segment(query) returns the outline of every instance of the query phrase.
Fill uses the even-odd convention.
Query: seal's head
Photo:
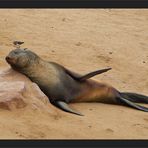
[[[32,63],[32,61],[34,61],[38,56],[36,54],[29,50],[25,49],[14,49],[16,50],[12,50],[6,57],[7,58],[5,58],[8,63],[13,67],[18,68],[22,68],[26,67]]]

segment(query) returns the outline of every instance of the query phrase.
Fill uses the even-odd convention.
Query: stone
[[[20,81],[11,82],[3,81],[4,82],[0,82],[0,108],[2,108],[6,109],[11,110],[15,108],[21,108],[26,106],[26,102],[25,104],[23,96],[22,94],[24,90],[25,92],[25,83]]]
[[[4,93],[0,93],[0,108],[10,110],[12,110],[25,107],[27,105],[24,101],[24,100],[23,96],[19,93],[14,92],[16,93],[8,92],[6,93],[5,91]]]
[[[10,82],[4,81],[2,82],[0,82],[0,93],[3,92],[23,92],[23,91],[25,88],[25,83],[22,81],[16,81],[12,82],[14,81]]]
[[[28,106],[34,110],[45,110],[49,112],[50,112],[50,109],[55,109],[54,108],[50,103],[47,96],[42,92],[37,84],[31,81],[24,75],[17,72],[10,68],[11,69],[5,70],[0,70],[0,109],[4,109],[11,110],[23,108],[27,106]],[[50,108],[49,107],[50,105]]]

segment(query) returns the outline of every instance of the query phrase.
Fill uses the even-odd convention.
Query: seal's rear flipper
[[[55,104],[54,105],[58,107],[64,111],[72,113],[78,115],[83,116],[85,115],[83,115],[77,111],[74,110],[68,106],[69,105],[62,101],[57,101],[53,103]]]
[[[67,75],[68,74],[75,79],[80,81],[84,81],[96,75],[101,74],[108,71],[109,70],[113,69],[111,68],[104,68],[106,69],[102,69],[91,72],[82,76],[70,71],[71,70],[67,70],[66,68]]]
[[[137,109],[143,111],[148,112],[148,108],[145,107],[137,104],[130,101],[129,101],[127,97],[125,98],[121,96],[118,98],[121,102],[121,103],[125,103],[124,104]]]
[[[101,74],[108,71],[109,70],[113,69],[111,68],[107,68],[94,71],[84,75],[79,74],[72,71],[62,66],[57,63],[53,62],[48,62],[51,64],[52,64],[57,67],[61,69],[62,67],[62,71],[63,70],[70,76],[74,79],[78,81],[84,81],[96,75]]]
[[[133,102],[140,103],[148,103],[148,96],[147,96],[140,94],[129,92],[123,92],[119,94],[124,97],[128,97],[128,101],[129,100]]]

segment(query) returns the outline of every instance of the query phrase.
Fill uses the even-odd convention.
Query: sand
[[[148,13],[148,9],[73,9],[4,9],[0,9],[0,69],[5,69],[10,67],[5,61],[5,57],[13,48],[12,42],[15,40],[20,40],[26,43],[22,46],[30,49],[35,52],[43,58],[47,60],[59,63],[72,70],[82,74],[105,67],[112,67],[112,70],[104,74],[92,78],[109,84],[121,91],[137,92],[143,94],[148,95]],[[44,111],[32,111],[28,108],[19,109],[14,111],[9,111],[0,109],[0,138],[3,139],[148,139],[148,113],[136,110],[128,107],[122,106],[99,103],[76,103],[71,105],[86,116],[82,117],[66,113],[57,109],[58,115],[53,117]]]

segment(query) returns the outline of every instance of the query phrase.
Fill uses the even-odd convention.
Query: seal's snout
[[[13,64],[17,61],[15,59],[10,57],[11,56],[6,56],[6,58],[5,58],[8,63],[11,64]]]
[[[5,60],[6,58],[6,61],[9,61],[11,58],[8,56],[6,56]]]

